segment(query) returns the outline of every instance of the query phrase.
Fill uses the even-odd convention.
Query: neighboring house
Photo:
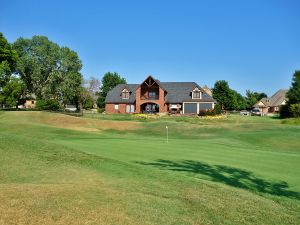
[[[209,89],[207,85],[204,85],[202,89],[210,96],[212,97],[212,90],[210,88]]]
[[[35,94],[29,94],[25,96],[24,108],[35,108],[36,106],[36,98]]]
[[[281,89],[275,93],[272,97],[268,98],[263,98],[254,105],[253,107],[258,108],[263,114],[270,113],[279,112],[279,110],[280,106],[285,105],[287,101],[286,94],[288,90],[286,89]]]
[[[24,104],[24,107],[27,108],[35,108],[36,106],[36,100],[34,99],[29,99],[31,100],[26,100]]]
[[[161,82],[155,79],[151,76],[148,76],[147,79],[140,84],[122,84],[118,85],[110,91],[108,93],[105,102],[105,109],[107,113],[145,113],[168,112],[188,114],[196,114],[200,112],[200,110],[210,110],[214,108],[216,101],[203,90],[199,85],[194,82]]]

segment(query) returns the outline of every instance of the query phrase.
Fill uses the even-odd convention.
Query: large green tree
[[[295,71],[294,76],[293,74],[292,84],[291,88],[288,90],[287,95],[288,101],[288,105],[300,103],[300,71]]]
[[[288,99],[287,104],[282,106],[281,107],[280,111],[280,115],[282,118],[289,117],[300,117],[300,71],[298,70],[299,71],[295,71],[292,81],[292,85],[288,91],[286,96]]]
[[[107,72],[109,73],[105,73],[102,79],[102,84],[100,88],[99,97],[97,101],[97,104],[99,108],[104,108],[105,106],[105,99],[109,91],[119,84],[124,84],[126,83],[126,79],[121,77],[118,73],[114,72],[115,73]]]
[[[218,80],[220,81],[216,81],[216,82],[213,89],[212,88],[213,97],[222,107],[222,109],[229,109],[231,102],[230,104],[231,98],[231,91],[229,87],[228,82],[224,80]]]
[[[247,104],[245,99],[241,94],[234,90],[230,90],[232,91],[231,97],[232,95],[232,109],[237,110],[242,110],[247,108]]]
[[[234,90],[230,88],[228,82],[224,80],[220,80],[216,82],[212,91],[213,95],[213,97],[224,110],[241,110],[246,108],[246,101],[244,97],[241,94]]]
[[[25,84],[29,93],[34,93],[40,99],[45,99],[54,98],[59,100],[66,104],[70,102],[78,104],[79,95],[82,82],[82,76],[80,72],[82,65],[78,57],[77,53],[66,47],[62,47],[52,42],[46,36],[34,36],[30,39],[20,38],[13,44],[13,48],[17,51],[19,58],[17,62],[17,70]]]
[[[6,83],[5,86],[3,86],[0,96],[0,104],[3,104],[7,107],[11,107],[16,106],[17,109],[18,105],[18,104],[21,97],[24,93],[26,88],[22,80],[21,80],[17,77],[11,77],[9,82]]]
[[[17,56],[17,52],[13,50],[11,46],[1,32],[0,33],[0,88],[4,86],[10,79],[11,74],[14,72],[15,72],[16,62],[18,57]]]

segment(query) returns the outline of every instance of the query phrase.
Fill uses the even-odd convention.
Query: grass
[[[124,115],[96,115],[91,118],[78,118],[65,115],[37,112],[0,112],[0,224],[153,224],[286,224],[300,224],[300,127],[295,123],[270,118],[230,116],[224,119],[214,120],[201,119],[196,117],[165,117],[154,119],[141,120]],[[166,144],[165,133],[166,124],[169,128],[170,141]]]

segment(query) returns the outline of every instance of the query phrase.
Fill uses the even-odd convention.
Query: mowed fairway
[[[237,224],[300,224],[300,125],[283,124],[280,119],[234,116],[218,120],[212,120],[193,118],[165,118],[142,121],[132,121],[132,117],[104,116],[93,118],[78,118],[65,115],[42,112],[0,112],[0,225],[15,224],[103,224],[107,225],[146,224],[168,225]],[[166,124],[169,128],[169,143],[166,143]]]

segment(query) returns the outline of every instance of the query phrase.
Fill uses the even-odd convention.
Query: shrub
[[[103,113],[105,110],[105,108],[99,108],[97,109],[98,113]]]
[[[291,104],[289,110],[290,108],[290,111],[294,118],[295,117],[300,117],[300,103],[296,103],[298,104]]]
[[[200,116],[214,116],[218,113],[215,112],[217,111],[213,109],[214,110],[200,110],[199,114],[197,115]]]
[[[290,110],[289,106],[287,105],[282,105],[280,108],[279,112],[280,114],[280,118],[287,118],[292,116]]]
[[[87,98],[83,103],[83,108],[87,110],[90,109],[92,109],[94,105],[94,101],[93,98]]]
[[[220,104],[216,104],[214,108],[214,109],[216,113],[217,114],[221,114],[221,109],[222,111],[221,106]]]
[[[39,100],[37,100],[36,104],[36,108],[39,110],[48,110],[57,111],[61,109],[60,103],[57,100],[53,99],[41,100],[43,99]]]

